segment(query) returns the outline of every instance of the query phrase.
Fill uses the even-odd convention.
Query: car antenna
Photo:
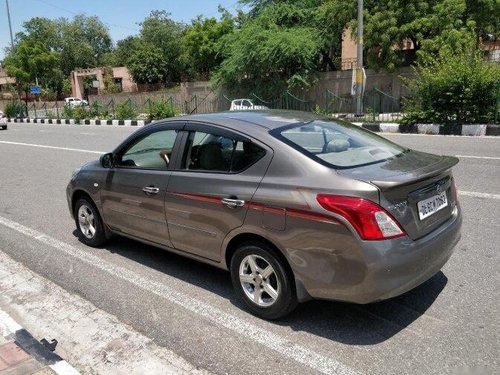
[[[197,110],[197,109],[208,97],[208,96],[214,92],[212,88],[210,88],[210,90],[208,94],[200,101],[192,111],[190,111],[188,115],[190,115]]]

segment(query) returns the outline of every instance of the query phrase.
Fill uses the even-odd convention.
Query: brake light
[[[371,201],[355,197],[339,196],[323,194],[318,194],[317,199],[318,203],[325,209],[342,216],[354,227],[363,240],[381,240],[399,237],[406,235],[404,231],[397,222],[387,211],[377,204]]]

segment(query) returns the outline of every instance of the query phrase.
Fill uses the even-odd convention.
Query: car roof
[[[256,126],[270,130],[287,125],[301,123],[306,123],[314,120],[325,119],[313,113],[307,112],[280,110],[259,110],[257,111],[230,111],[214,113],[189,115],[178,118],[168,119],[173,121],[181,119],[191,121],[206,122],[236,130],[240,130],[244,126],[246,131],[249,127]]]

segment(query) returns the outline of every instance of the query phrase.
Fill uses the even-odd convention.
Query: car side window
[[[118,166],[137,168],[168,169],[171,155],[177,134],[178,130],[162,130],[148,135],[132,145],[123,153],[118,163]]]
[[[265,150],[259,146],[249,141],[236,139],[229,136],[225,136],[196,131],[190,133],[188,141],[186,155],[184,161],[184,168],[190,170],[222,172],[230,173],[239,172],[247,168],[265,155]]]

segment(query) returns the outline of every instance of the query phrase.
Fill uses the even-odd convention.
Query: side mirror
[[[112,168],[114,165],[114,160],[113,155],[112,153],[108,153],[103,155],[100,157],[100,163],[103,168]]]

